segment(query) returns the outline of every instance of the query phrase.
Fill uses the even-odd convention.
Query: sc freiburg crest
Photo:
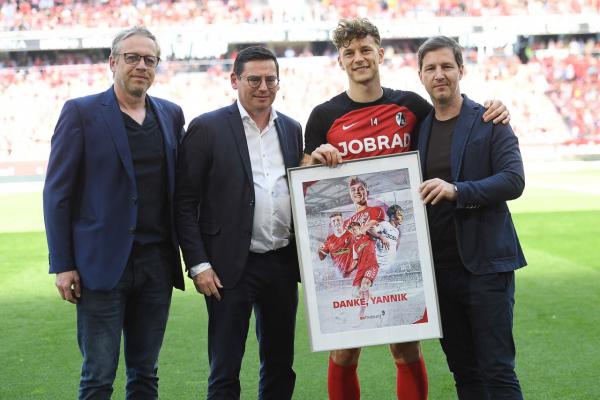
[[[396,124],[397,122],[398,126],[403,127],[405,126],[407,122],[405,117],[403,113],[402,112],[398,112],[396,115]]]

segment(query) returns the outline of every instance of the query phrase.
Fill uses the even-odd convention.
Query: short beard
[[[130,89],[132,88],[128,87],[123,79],[120,79],[118,83],[127,93],[134,97],[140,98],[144,96],[146,92],[146,90],[140,88]]]
[[[143,97],[146,92],[144,89],[141,89],[135,88],[133,89],[129,89],[128,91],[130,95],[140,98]]]

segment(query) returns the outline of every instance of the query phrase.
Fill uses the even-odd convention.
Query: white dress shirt
[[[290,196],[283,156],[275,124],[277,114],[272,107],[268,125],[261,131],[238,100],[237,103],[243,123],[250,159],[255,195],[255,203],[250,251],[257,253],[262,253],[288,246],[291,232],[292,217]],[[188,274],[192,277],[212,267],[208,263],[202,263],[191,268]]]

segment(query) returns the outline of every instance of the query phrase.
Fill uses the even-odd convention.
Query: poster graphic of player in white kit
[[[383,221],[378,224],[367,232],[367,233],[377,239],[376,246],[376,252],[378,264],[380,269],[387,270],[394,262],[397,255],[397,250],[399,246],[401,234],[400,226],[403,222],[404,218],[404,213],[402,207],[397,204],[395,204],[387,208],[386,213],[390,221]]]
[[[423,317],[426,309],[420,261],[410,188],[408,169],[398,169],[389,171],[304,182],[304,199],[311,247],[313,272],[321,333],[335,333],[427,322]],[[355,240],[370,241],[373,245],[373,266],[360,267],[355,265],[349,274],[331,273],[340,270],[332,255],[332,234],[337,238],[347,234],[351,225],[355,228]],[[354,284],[357,280],[357,273],[368,271],[373,272],[373,267],[375,272],[369,284],[362,287],[363,294],[353,288],[362,286]],[[383,261],[381,270],[378,262],[379,256]],[[376,247],[382,248],[377,257]]]

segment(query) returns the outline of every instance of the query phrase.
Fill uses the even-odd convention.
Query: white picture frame
[[[410,152],[401,154],[346,161],[334,168],[319,165],[288,169],[295,232],[312,352],[438,338],[442,335],[426,211],[417,190],[422,181],[418,152]],[[350,182],[355,193],[350,196]],[[353,260],[348,260],[348,250]],[[398,244],[393,240],[399,235]]]

